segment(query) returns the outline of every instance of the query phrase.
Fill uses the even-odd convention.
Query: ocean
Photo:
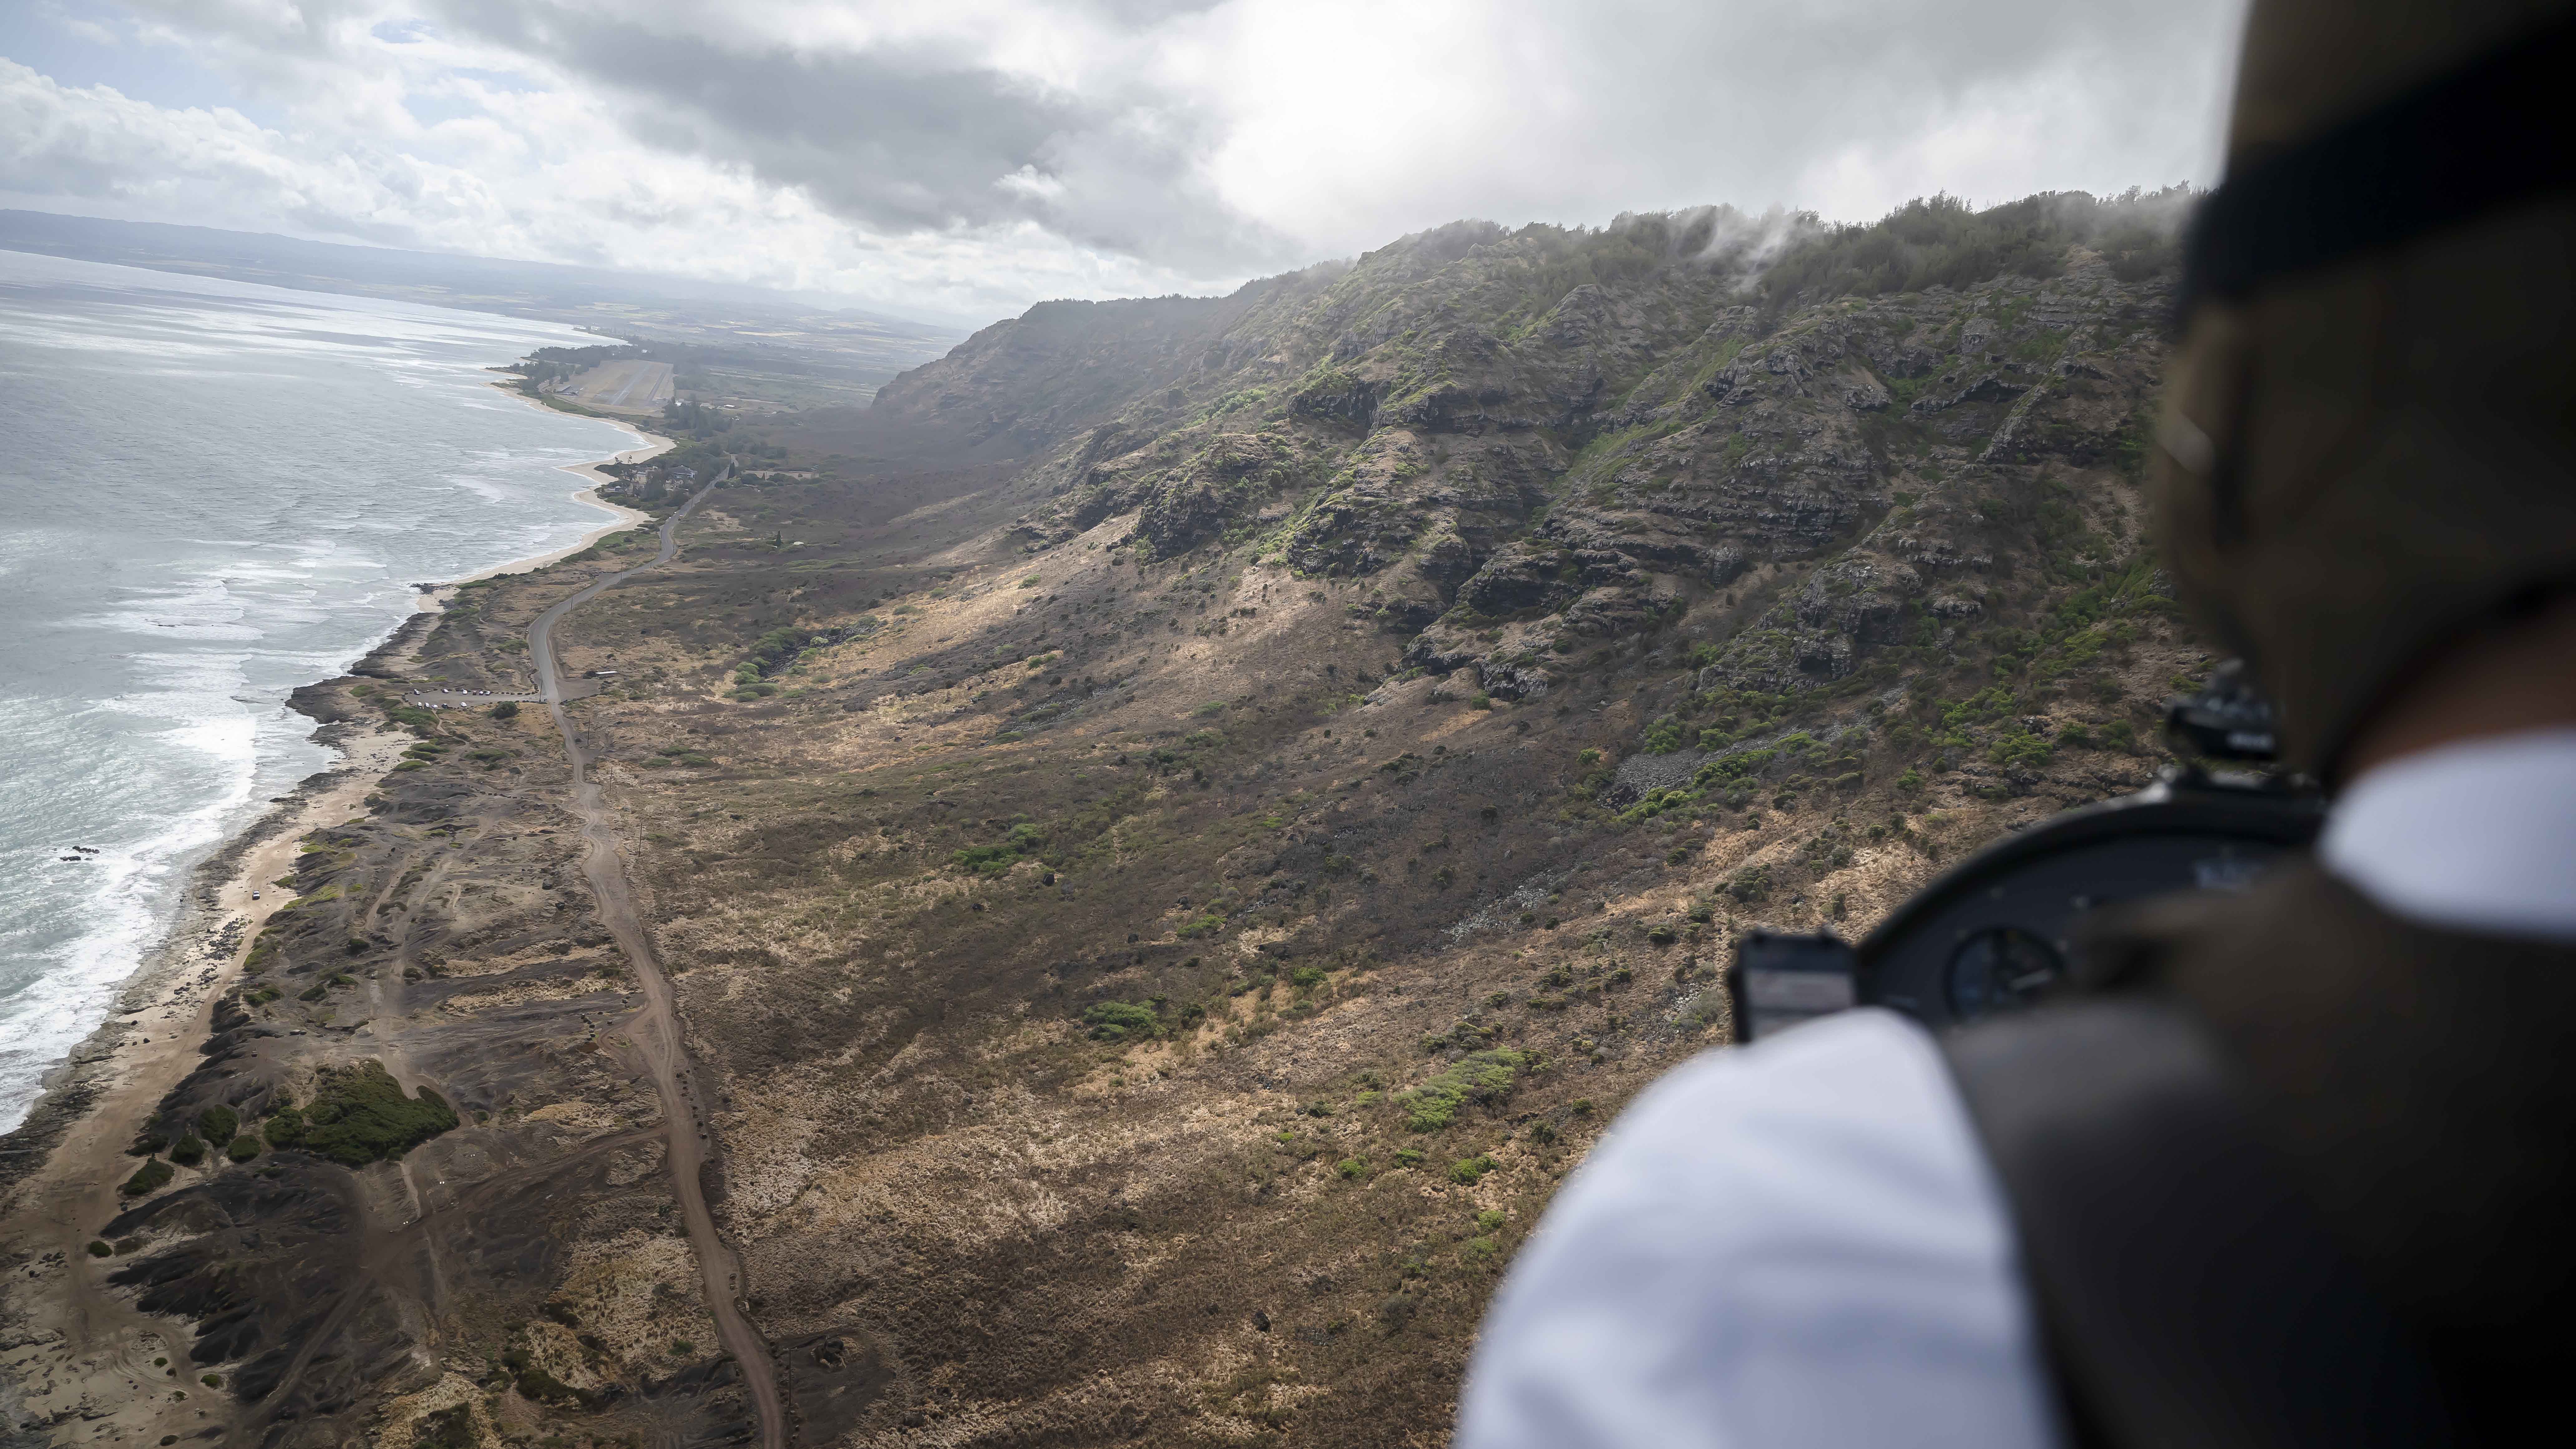
[[[603,421],[549,412],[494,389],[487,369],[538,347],[599,341],[566,327],[421,305],[319,294],[0,251],[0,1131],[21,1122],[45,1075],[104,1018],[120,984],[176,919],[190,869],[302,779],[334,761],[283,702],[293,688],[344,671],[415,609],[415,582],[448,580],[569,545],[613,515],[571,496],[583,483],[560,468],[637,446],[637,435]]]

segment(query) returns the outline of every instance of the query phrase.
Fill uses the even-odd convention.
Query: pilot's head
[[[2576,3],[2564,0],[2254,0],[2230,132],[2228,179],[2203,212],[2185,266],[2183,338],[2156,441],[2166,553],[2184,597],[2250,665],[2278,708],[2285,761],[2331,779],[2345,772],[2354,740],[2455,639],[2520,613],[2564,603],[2576,571],[2576,217],[2562,107],[2576,45]]]

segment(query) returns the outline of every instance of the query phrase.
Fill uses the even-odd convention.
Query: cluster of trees
[[[671,427],[680,431],[701,436],[709,436],[730,431],[737,421],[721,409],[687,399],[677,399],[665,404],[664,421]]]
[[[2062,272],[2069,247],[2080,244],[2102,253],[2121,280],[2134,281],[2177,267],[2179,230],[2199,192],[2180,185],[2149,192],[2134,187],[2118,197],[2098,198],[2082,192],[2042,193],[1980,211],[1956,196],[1938,195],[1909,202],[1874,224],[1831,227],[1790,247],[1766,269],[1760,284],[1766,315],[1846,295],[1870,296],[1923,290],[1934,285],[1962,288],[2009,274],[2045,278]]]
[[[641,355],[642,349],[623,345],[600,345],[581,347],[545,347],[536,349],[520,361],[517,370],[531,389],[549,382],[567,379],[612,359]]]

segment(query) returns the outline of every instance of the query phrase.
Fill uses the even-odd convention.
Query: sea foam
[[[0,926],[0,1130],[21,1121],[45,1074],[105,1017],[119,986],[176,921],[191,869],[298,781],[332,762],[284,700],[296,686],[343,671],[414,609],[411,581],[462,576],[572,543],[606,515],[572,499],[562,467],[632,446],[633,434],[610,424],[538,410],[493,389],[487,368],[544,345],[581,345],[598,339],[549,324],[0,252],[0,435],[14,440],[0,462]],[[75,864],[73,844],[101,851]]]

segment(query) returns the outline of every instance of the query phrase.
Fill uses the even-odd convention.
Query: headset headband
[[[2543,195],[2567,191],[2576,180],[2576,148],[2567,141],[2571,86],[2576,88],[2576,18],[2528,34],[2435,81],[2372,109],[2313,139],[2238,164],[2198,210],[2187,241],[2176,318],[2186,321],[2193,306],[2205,299],[2239,300],[2270,281],[2410,242],[2427,233]]]

